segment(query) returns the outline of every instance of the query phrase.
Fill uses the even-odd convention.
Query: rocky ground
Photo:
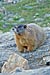
[[[10,32],[6,32],[6,33],[0,33],[0,72],[1,72],[1,68],[3,66],[3,64],[5,61],[7,61],[10,55],[14,53],[16,53],[27,59],[31,70],[32,69],[30,75],[34,75],[35,71],[39,72],[40,71],[41,72],[45,71],[49,73],[50,67],[47,68],[46,64],[47,62],[50,62],[50,28],[49,27],[44,28],[47,35],[47,38],[44,44],[38,48],[34,51],[28,53],[21,53],[18,50],[16,46],[15,41],[14,41],[14,33],[11,31]],[[28,70],[25,72],[26,73],[25,75],[29,75],[29,73],[30,71]],[[36,75],[38,74],[38,75],[41,75],[39,73],[35,74]],[[24,75],[21,73],[20,75]],[[46,75],[49,75],[49,74],[46,74]],[[42,68],[42,69],[39,69]],[[34,71],[32,72],[32,71]],[[46,68],[45,67],[46,67]],[[48,70],[48,71],[47,70]],[[28,73],[28,74],[27,73]],[[33,73],[33,74],[32,74]],[[18,74],[19,75],[19,74]],[[42,75],[42,74],[41,74]]]
[[[29,0],[24,0],[24,3],[23,0],[17,0],[18,1],[17,4],[15,3],[16,4],[15,7],[13,3],[12,5],[8,3],[4,3],[0,2],[0,71],[1,73],[1,69],[5,61],[7,61],[10,55],[14,53],[16,53],[23,57],[27,59],[31,70],[23,71],[24,70],[17,68],[19,69],[17,69],[12,73],[11,74],[11,75],[16,75],[17,72],[17,75],[50,75],[50,66],[49,67],[45,66],[47,65],[45,64],[50,65],[50,32],[50,28],[48,27],[45,28],[45,31],[47,35],[47,38],[45,42],[42,46],[38,48],[34,51],[27,53],[20,53],[17,48],[14,40],[14,33],[12,31],[4,33],[3,32],[11,30],[9,29],[14,26],[23,23],[21,24],[25,23],[34,22],[41,26],[45,27],[46,26],[50,26],[50,10],[49,12],[50,8],[50,0],[36,0],[36,2],[33,2],[33,0],[31,0],[31,4]],[[10,74],[6,73],[7,74],[3,73],[1,74],[4,75],[2,74],[7,75],[5,74],[10,75]],[[19,1],[23,1],[22,2],[18,4],[18,2],[21,2]],[[46,63],[49,62],[48,64]]]

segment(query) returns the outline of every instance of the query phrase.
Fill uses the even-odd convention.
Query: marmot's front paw
[[[18,49],[22,54],[24,52],[24,48],[21,46],[22,47],[18,47]]]

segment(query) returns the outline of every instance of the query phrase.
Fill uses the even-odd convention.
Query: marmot
[[[18,48],[18,49],[20,52],[24,52],[24,50],[29,51],[35,50],[36,48],[43,44],[46,38],[46,35],[44,29],[39,26],[38,25],[34,23],[30,23],[30,24],[23,25],[19,25],[14,27],[13,30],[15,34],[15,38],[16,44]]]

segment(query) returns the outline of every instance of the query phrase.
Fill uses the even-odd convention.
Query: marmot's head
[[[27,26],[25,25],[20,25],[16,26],[12,29],[16,34],[21,35],[22,35],[22,34],[25,30]]]

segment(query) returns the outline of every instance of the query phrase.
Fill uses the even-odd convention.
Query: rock
[[[1,13],[5,14],[6,12],[6,11],[5,7],[1,7],[0,10]]]
[[[24,71],[24,69],[20,67],[18,67],[11,72],[11,73],[20,72]]]
[[[12,26],[16,26],[18,24],[16,23],[12,23]]]
[[[49,67],[45,67],[37,69],[31,70],[23,70],[22,72],[20,71],[21,72],[15,71],[11,73],[1,73],[1,75],[50,75],[50,65]]]
[[[16,72],[12,75],[17,75],[15,74],[20,75],[49,75],[50,73],[49,69],[50,71],[50,67],[46,67],[44,68],[45,67],[33,70],[31,70],[27,71],[29,70],[20,72],[18,73]]]
[[[0,75],[12,75],[9,73],[0,73]]]
[[[43,3],[47,0],[36,0],[37,3]]]
[[[29,69],[28,61],[22,57],[15,53],[12,55],[10,55],[9,60],[8,58],[7,62],[5,62],[2,68],[2,72],[11,72],[18,67],[20,67],[24,69]]]
[[[4,25],[1,27],[6,28],[9,26],[7,24],[2,24]]]
[[[15,15],[11,12],[6,12],[9,14],[7,15],[10,19],[11,16],[11,18]]]
[[[24,8],[28,9],[32,9],[34,7],[27,5],[25,5]]]
[[[4,20],[0,20],[0,22],[4,22]]]
[[[35,22],[42,22],[44,20],[41,18],[37,18],[36,17]]]
[[[13,18],[8,18],[8,21],[13,21]]]
[[[46,14],[45,13],[44,18],[50,17],[50,14]]]
[[[21,72],[20,72],[16,73],[18,72],[12,73],[12,75],[50,75],[50,67],[44,67],[42,68],[31,70],[25,70]]]
[[[20,18],[19,21],[20,22],[25,22],[25,19],[24,18]]]
[[[30,52],[22,53],[19,52],[15,43],[14,37],[14,33],[12,31],[4,33],[1,33],[0,38],[0,68],[2,68],[1,63],[3,66],[3,63],[7,61],[10,55],[12,55],[14,52],[18,54],[24,58],[28,60],[29,65],[30,69],[34,70],[35,68],[37,71],[38,67],[40,69],[42,67],[44,67],[45,69],[46,63],[46,62],[50,62],[48,61],[49,59],[48,60],[44,62],[43,57],[45,57],[50,56],[50,27],[44,27],[45,32],[47,36],[45,43],[34,51]]]
[[[6,16],[2,19],[6,21],[7,19],[8,21],[8,17]]]
[[[46,56],[46,58],[44,55],[43,60],[44,64],[45,64],[48,65],[46,64],[50,65],[50,56]]]

